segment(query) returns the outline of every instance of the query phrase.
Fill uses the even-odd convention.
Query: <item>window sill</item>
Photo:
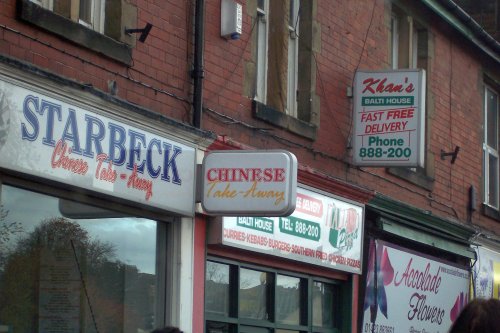
[[[498,221],[500,221],[500,211],[487,205],[483,203],[482,207],[483,209],[483,214],[488,217],[489,217]]]
[[[17,0],[17,17],[21,20],[29,23],[78,44],[124,64],[130,66],[132,62],[132,50],[129,46],[88,28],[84,26],[54,13],[28,0]]]
[[[387,169],[388,173],[403,179],[413,184],[421,187],[429,191],[432,191],[434,186],[434,179],[424,174],[423,170],[412,171],[407,168],[398,168],[392,167]]]
[[[285,129],[293,133],[312,140],[315,140],[317,135],[317,126],[311,124],[303,121],[291,116],[287,115],[268,106],[254,100],[253,103],[253,113],[255,118],[265,121],[271,124]]]

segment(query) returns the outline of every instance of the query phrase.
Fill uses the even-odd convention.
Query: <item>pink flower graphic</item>
[[[462,310],[468,302],[468,294],[464,294],[462,291],[457,297],[455,302],[451,310],[450,311],[450,318],[453,323],[455,321]]]
[[[386,318],[388,318],[388,307],[385,286],[389,285],[393,281],[394,275],[394,270],[392,266],[388,255],[387,248],[382,246],[378,246],[374,240],[370,240],[370,245],[367,278],[366,294],[365,297],[364,310],[370,308],[370,320],[373,324],[376,320],[377,314],[379,309]]]

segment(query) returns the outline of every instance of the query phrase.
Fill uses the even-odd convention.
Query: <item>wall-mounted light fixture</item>
[[[444,160],[445,160],[445,157],[450,156],[452,157],[450,162],[452,163],[450,164],[454,164],[455,161],[459,152],[460,148],[459,146],[456,146],[455,150],[452,152],[443,152],[445,151],[441,150],[441,159]]]
[[[145,27],[141,29],[138,28],[134,29],[125,29],[125,33],[129,35],[132,33],[141,33],[139,40],[142,43],[144,43],[149,34],[150,31],[152,27],[152,24],[148,23],[147,23]]]

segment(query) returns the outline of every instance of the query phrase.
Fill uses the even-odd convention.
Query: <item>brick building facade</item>
[[[456,276],[470,273],[473,293],[469,294],[469,278],[442,285],[438,301],[427,295],[436,308],[460,309],[456,289],[469,297],[500,295],[492,273],[500,269],[500,147],[500,43],[475,20],[465,1],[435,0],[248,0],[244,1],[214,0],[171,1],[165,0],[4,0],[0,1],[0,161],[1,210],[0,221],[0,279],[0,332],[62,331],[106,331],[99,313],[106,302],[115,304],[111,319],[125,332],[145,332],[167,324],[179,326],[186,332],[371,332],[377,324],[395,332],[409,326],[446,331],[454,316],[443,319],[393,320],[396,289],[391,278],[384,292],[385,306],[370,301],[372,292],[378,293],[379,252],[388,255],[389,266],[397,273],[411,255],[424,263],[417,271],[439,267],[437,273],[456,269]],[[207,216],[196,199],[196,167],[211,150],[256,150],[278,149],[292,152],[298,159],[298,197],[321,204],[321,214],[301,211],[292,219],[320,229],[316,246],[303,237],[277,235],[281,220],[276,219],[274,235],[246,229],[226,217]],[[355,74],[361,72],[395,73],[410,69],[425,74],[422,132],[422,165],[357,165],[354,127],[356,107]],[[66,244],[67,258],[81,258],[74,263],[53,261],[43,250],[52,246],[38,243],[35,260],[19,247],[43,229],[45,218],[60,216],[70,225],[74,220],[88,233],[83,253],[93,253],[91,244],[111,244],[99,262]],[[303,246],[302,254],[233,242],[224,236],[226,230],[272,239],[291,246]],[[27,301],[6,301],[17,275],[26,268],[12,263],[23,254],[20,264],[37,267],[27,279]],[[100,209],[61,209],[43,215],[42,202],[64,198]],[[56,141],[60,138],[72,143],[61,174],[54,165]],[[73,278],[73,287],[62,288],[57,277],[43,279],[45,268],[61,269]],[[221,19],[236,19],[240,10],[241,32],[221,37]],[[109,170],[119,168],[112,181],[102,182],[109,174],[91,169],[102,151]],[[308,246],[326,257],[339,256],[360,266],[329,260],[307,261]],[[132,180],[150,173],[148,198],[128,192],[145,190]],[[333,229],[353,238],[354,246],[335,243],[329,238]],[[70,163],[88,163],[90,177],[80,181]],[[99,283],[118,286],[116,295],[99,297]],[[112,234],[96,231],[85,221],[98,218]],[[33,206],[32,219],[23,220],[24,205]],[[146,299],[126,290],[150,290]],[[130,179],[123,189],[115,184],[120,176]],[[155,258],[149,268],[141,266],[144,257]],[[58,321],[52,318],[64,308],[71,309]],[[137,231],[151,225],[156,229],[147,235]],[[57,303],[53,287],[67,302]],[[347,212],[362,212],[353,219]],[[162,192],[162,181],[171,186]],[[146,302],[155,304],[145,312]],[[119,232],[121,223],[130,226]],[[340,215],[335,221],[335,204]]]

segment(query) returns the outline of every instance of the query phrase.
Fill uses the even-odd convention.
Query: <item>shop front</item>
[[[473,276],[473,280],[472,297],[477,298],[491,298],[500,299],[500,249],[498,241],[494,238],[488,235],[482,235],[477,238],[478,244],[472,247],[476,250],[477,258],[473,264],[473,268],[472,272]]]
[[[380,332],[437,332],[446,333],[470,298],[471,274],[471,265],[475,259],[475,253],[470,247],[470,240],[474,235],[474,229],[438,217],[382,195],[376,195],[367,205],[365,248],[365,256],[360,303],[360,332],[367,333]]]
[[[352,321],[355,316],[358,275],[361,274],[364,221],[364,205],[300,183],[297,188],[295,210],[290,216],[272,217],[244,216],[225,216],[208,219],[208,241],[205,280],[205,332],[275,332],[284,333],[307,332],[349,332],[353,329]]]
[[[147,332],[167,324],[190,328],[192,317],[192,289],[192,256],[196,147],[178,131],[172,136],[164,125],[89,93],[12,68],[0,67],[0,332]]]

